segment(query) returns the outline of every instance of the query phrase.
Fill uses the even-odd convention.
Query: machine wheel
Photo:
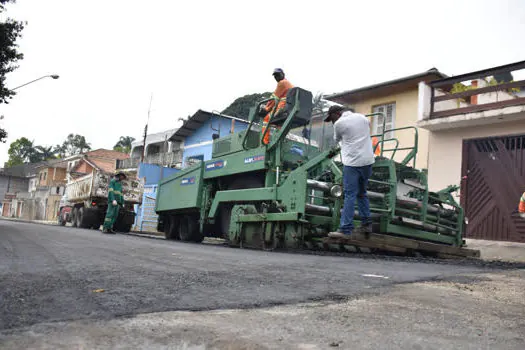
[[[72,227],[77,227],[77,222],[78,208],[76,207],[72,209],[71,214],[71,219]]]
[[[121,232],[126,233],[130,232],[132,227],[132,224],[128,224],[116,223],[115,225],[115,229],[117,232]]]
[[[227,190],[232,190],[247,189],[264,187],[264,183],[262,179],[255,177],[244,177],[238,178],[228,186]],[[225,204],[221,206],[219,215],[220,219],[220,226],[222,235],[226,238],[228,237],[231,219],[233,204]]]
[[[58,223],[60,226],[64,226],[66,225],[66,221],[65,221],[63,216],[65,215],[62,213],[60,213],[58,217]]]
[[[179,221],[177,216],[173,215],[167,215],[165,219],[164,228],[165,238],[168,240],[178,240],[180,239],[178,231],[179,231]]]
[[[90,212],[87,208],[82,207],[78,210],[77,215],[77,227],[82,228],[90,228],[92,224],[91,223],[91,217]]]
[[[199,226],[198,219],[197,215],[183,215],[179,221],[179,236],[181,241],[192,242],[202,242],[204,237],[199,231]]]

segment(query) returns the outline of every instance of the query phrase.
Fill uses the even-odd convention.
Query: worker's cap
[[[280,73],[284,74],[284,71],[280,68],[275,68],[273,71],[272,75],[274,75]]]
[[[326,122],[330,121],[332,117],[335,113],[338,113],[343,111],[343,107],[338,105],[331,105],[328,111],[327,117],[323,120]]]

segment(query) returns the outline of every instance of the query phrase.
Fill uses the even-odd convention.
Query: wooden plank
[[[479,257],[481,253],[477,250],[474,250],[426,242],[410,239],[381,234],[371,233],[368,239],[363,237],[337,238],[325,238],[324,243],[335,243],[347,245],[352,245],[385,250],[394,252],[405,253],[409,250],[428,252],[465,257]]]
[[[332,238],[328,237],[323,240],[323,242],[327,248],[332,244],[337,244],[341,246],[349,246],[367,248],[387,251],[399,253],[403,254],[407,253],[407,248],[402,247],[394,245],[390,245],[383,242],[373,241],[373,240],[350,238]]]
[[[522,80],[513,82],[479,88],[474,89],[462,92],[450,94],[434,97],[433,101],[437,102],[467,97],[480,94],[489,92],[500,91],[511,88],[521,87],[525,86],[525,80]]]
[[[471,106],[435,112],[430,115],[430,119],[442,118],[448,116],[469,113],[478,112],[487,110],[500,108],[518,105],[525,104],[525,97],[523,97],[514,99],[478,105],[471,105]]]

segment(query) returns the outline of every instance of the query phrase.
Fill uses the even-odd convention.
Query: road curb
[[[134,232],[130,232],[126,233],[122,232],[117,232],[120,234],[125,235],[138,237],[145,238],[161,240],[165,240],[165,237],[161,236],[154,235],[150,234],[146,234]]]
[[[51,226],[59,226],[58,223],[53,222],[39,221],[31,220],[17,219],[2,217],[0,217],[1,222],[2,221],[17,222],[33,224],[37,224]]]

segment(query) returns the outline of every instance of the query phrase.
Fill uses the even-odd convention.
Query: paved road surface
[[[429,263],[262,252],[213,246],[187,244],[120,235],[104,235],[96,231],[4,221],[0,220],[0,332],[47,322],[82,320],[111,320],[121,316],[131,316],[145,313],[184,310],[239,309],[313,301],[336,300],[379,293],[396,285],[417,281],[441,279],[461,280],[461,276],[487,272],[480,267],[433,264]],[[105,289],[97,294],[96,289]]]

